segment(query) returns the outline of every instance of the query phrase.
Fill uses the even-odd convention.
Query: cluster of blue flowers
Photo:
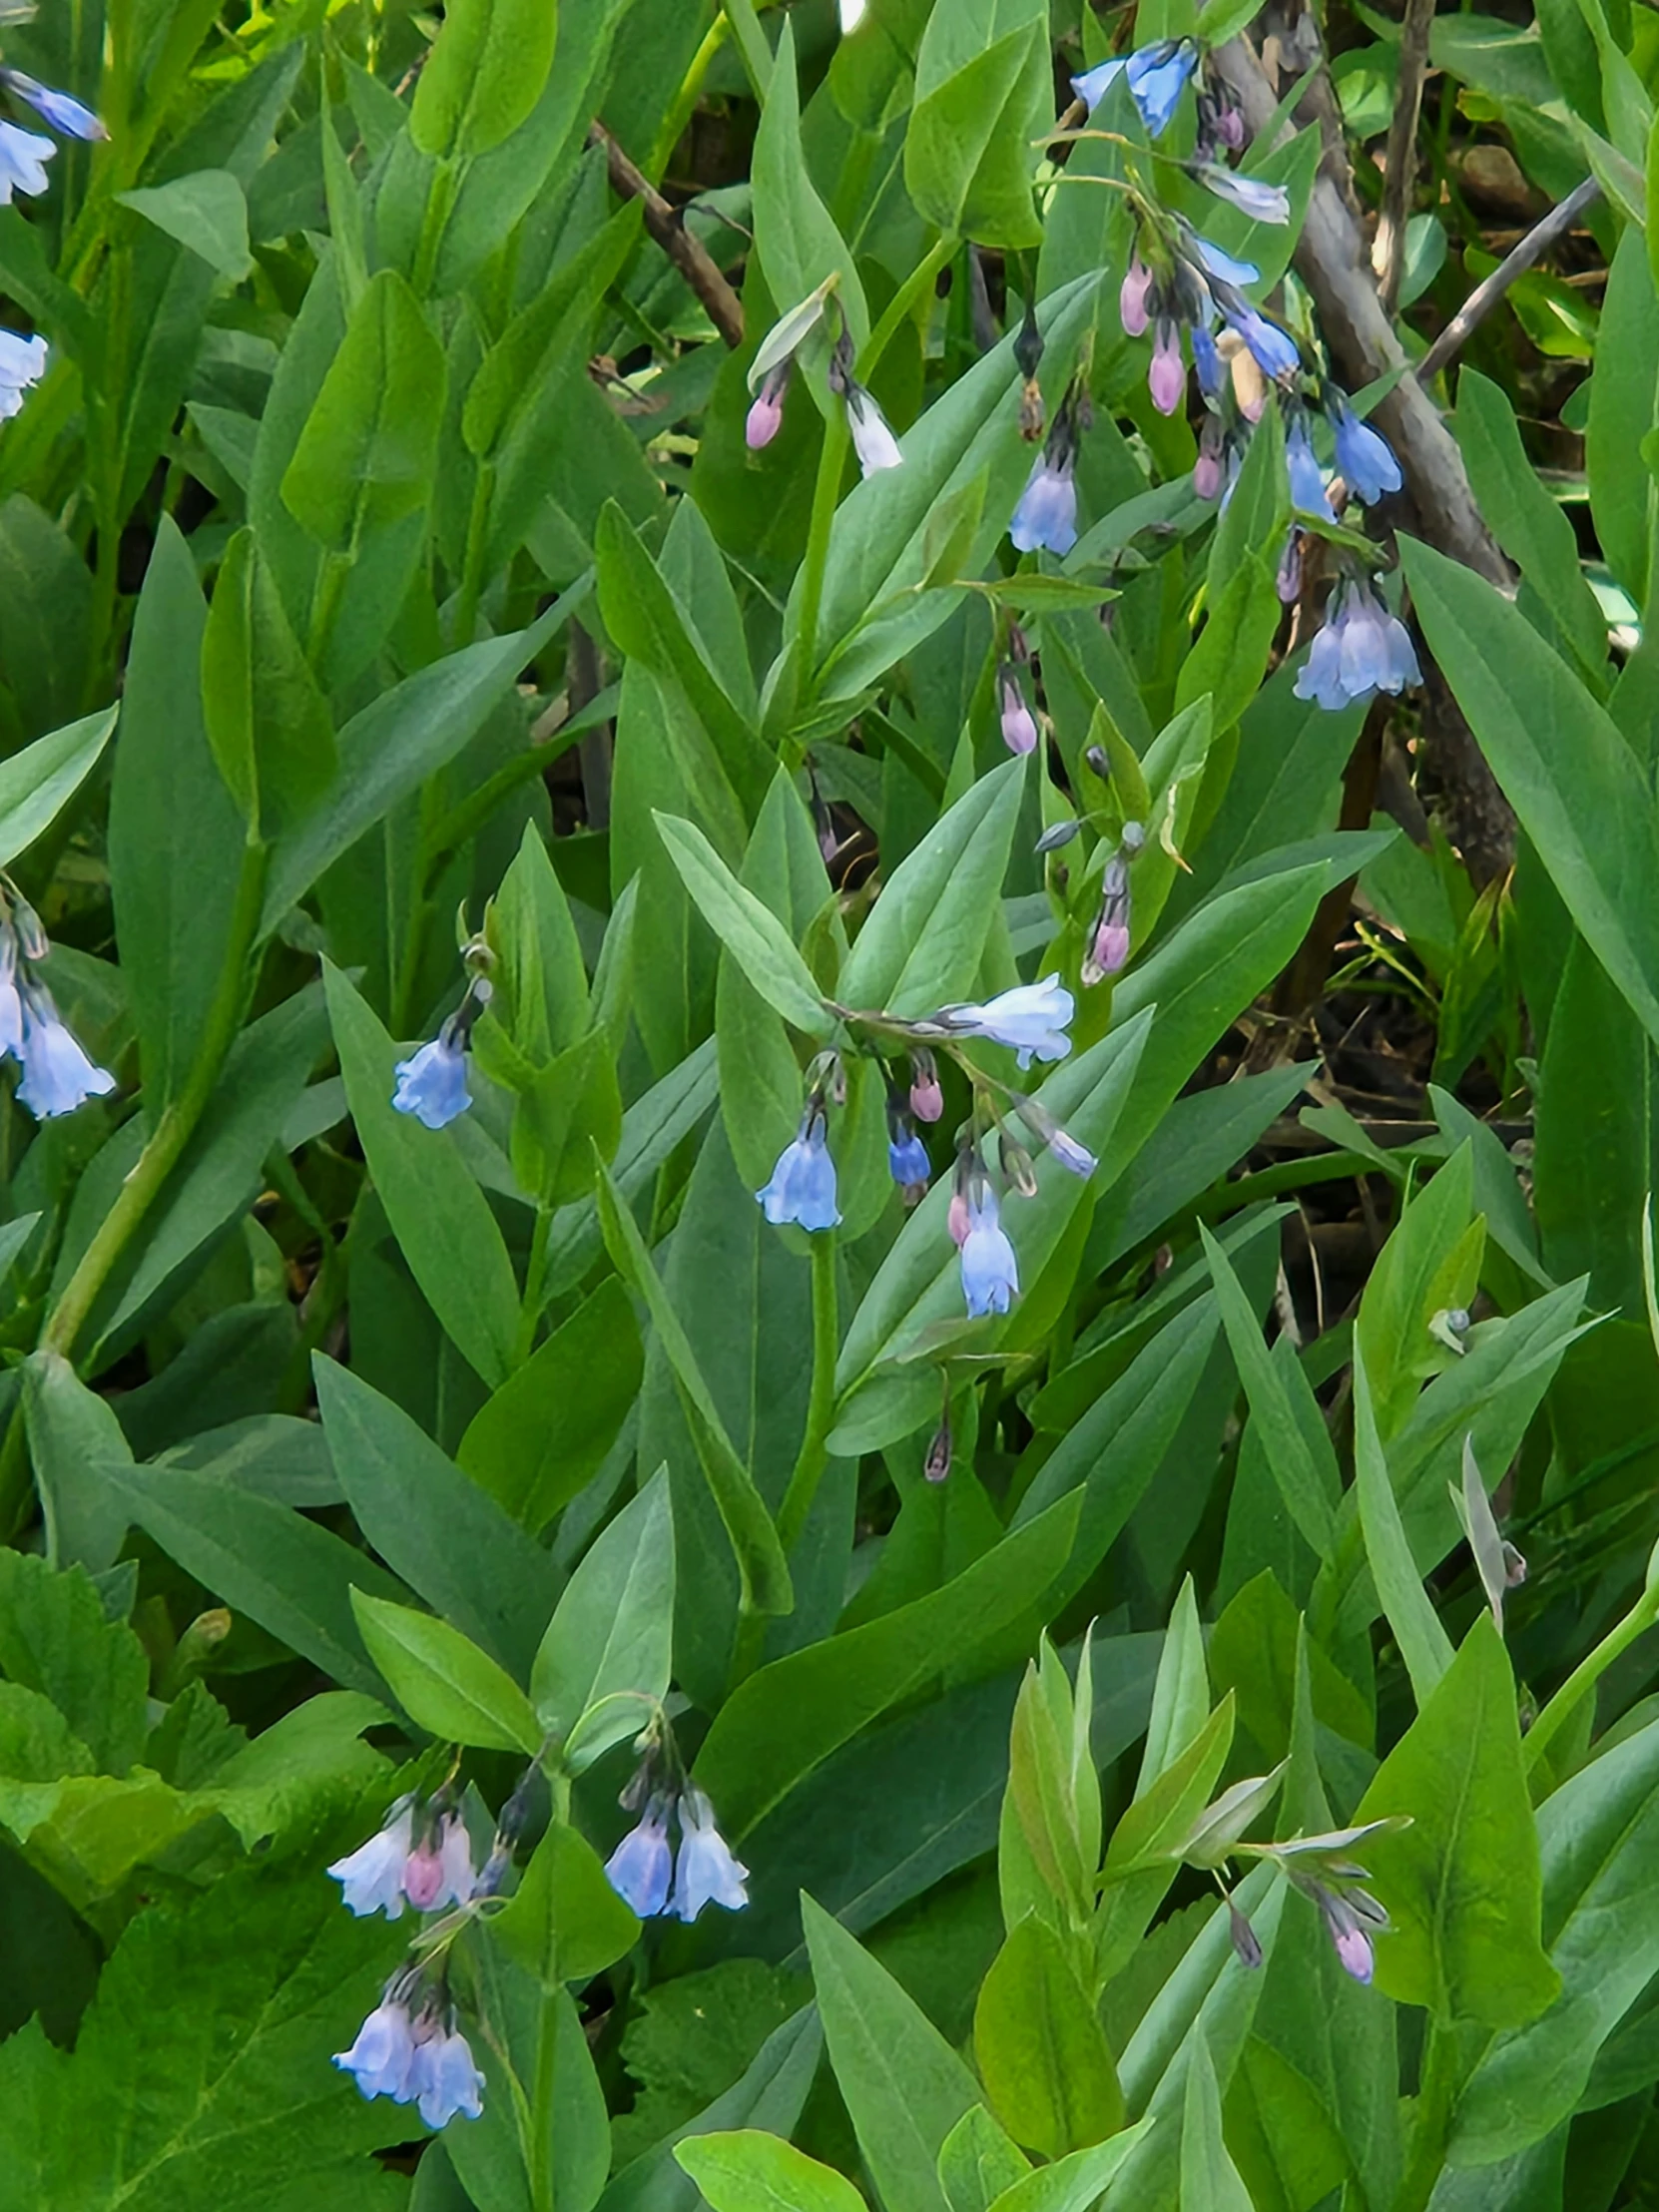
[[[1397,695],[1404,687],[1421,683],[1420,671],[1407,630],[1382,602],[1372,581],[1352,577],[1334,588],[1325,624],[1314,639],[1309,655],[1295,682],[1295,696],[1335,711],[1381,692]]]
[[[647,1798],[641,1820],[620,1842],[605,1868],[614,1889],[640,1918],[673,1917],[692,1924],[710,1902],[734,1912],[748,1905],[748,1870],[734,1856],[719,1831],[712,1803],[701,1789],[690,1784],[678,1792],[654,1789]],[[670,1821],[677,1821],[680,1833],[678,1855],[670,1841]]]
[[[55,1118],[73,1112],[89,1097],[108,1094],[115,1088],[115,1075],[94,1064],[60,1017],[51,993],[34,973],[34,964],[48,957],[51,946],[34,911],[19,898],[8,913],[0,907],[0,1056],[12,1056],[24,1070],[16,1096],[39,1119]]]
[[[0,119],[0,207],[13,205],[14,193],[32,197],[45,193],[49,183],[46,164],[57,155],[55,142]],[[0,67],[0,86],[41,115],[56,132],[85,141],[101,141],[109,136],[99,117],[70,95],[44,86],[21,72]],[[0,421],[17,415],[28,390],[39,381],[48,366],[49,350],[46,339],[0,329]]]
[[[448,2000],[443,1971],[417,1961],[404,1967],[388,1981],[348,2050],[335,2054],[334,2064],[353,2075],[362,2096],[415,2104],[427,2125],[438,2130],[455,2116],[479,2117],[484,2080]],[[399,1919],[406,1903],[422,1914],[463,1906],[492,1891],[510,1859],[510,1845],[499,1850],[481,1876],[474,1876],[469,1835],[459,1813],[442,1793],[422,1806],[410,1795],[396,1801],[377,1835],[326,1870],[340,1883],[343,1902],[357,1918],[383,1912],[388,1921]]]

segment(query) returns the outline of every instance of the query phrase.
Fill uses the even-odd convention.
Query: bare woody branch
[[[621,198],[637,198],[643,203],[645,227],[652,238],[678,269],[707,310],[722,339],[734,349],[743,344],[745,324],[742,302],[710,255],[686,225],[681,213],[661,195],[598,121],[591,125],[588,142],[605,148],[610,183]]]

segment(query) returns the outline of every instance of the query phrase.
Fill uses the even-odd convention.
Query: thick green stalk
[[[818,631],[830,533],[836,509],[848,441],[844,410],[838,402],[832,402],[826,424],[813,505],[808,546],[803,567],[801,612],[798,633],[801,689],[810,694],[815,684],[818,654]]]
[[[726,0],[725,12],[737,40],[743,62],[759,104],[764,111],[769,93],[774,60],[772,50],[760,25],[753,0]]]
[[[450,648],[457,651],[472,643],[482,591],[488,543],[488,524],[496,474],[493,463],[483,458],[478,463],[469,518],[462,575]]]
[[[439,161],[427,198],[412,276],[412,288],[418,298],[425,299],[431,291],[443,241],[459,193],[460,173],[458,165],[450,158]]]
[[[269,848],[252,843],[246,847],[224,964],[208,1022],[183,1091],[162,1112],[133,1170],[75,1270],[46,1323],[41,1347],[68,1358],[98,1297],[196,1129],[239,1032],[252,981],[250,958],[257,938],[264,897]]]
[[[1541,1711],[1524,1740],[1525,1761],[1529,1773],[1537,1767],[1551,1743],[1583,1697],[1591,1691],[1602,1674],[1645,1631],[1659,1621],[1659,1574],[1650,1560],[1647,1585],[1633,1607],[1584,1658]]]
[[[1409,2158],[1391,2212],[1425,2212],[1443,2167],[1458,2083],[1458,2051],[1456,2034],[1449,2024],[1431,2020],[1427,2028],[1418,2096],[1415,2101]]]
[[[531,1248],[527,1265],[518,1335],[513,1357],[513,1368],[521,1367],[529,1358],[534,1347],[535,1333],[544,1302],[544,1289],[550,1232],[554,1209],[550,1201],[543,1199],[538,1205],[533,1228]]]

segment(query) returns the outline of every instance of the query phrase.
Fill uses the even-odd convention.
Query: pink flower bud
[[[1171,415],[1181,407],[1186,388],[1186,371],[1181,349],[1179,328],[1171,319],[1159,318],[1148,381],[1153,403],[1162,414]]]
[[[416,1909],[423,1912],[431,1909],[442,1889],[444,1872],[440,1854],[429,1842],[424,1842],[410,1853],[405,1863],[402,1886],[406,1897]]]
[[[1035,750],[1038,740],[1037,725],[1017,676],[1011,668],[1004,668],[999,677],[1001,734],[1008,749],[1015,755],[1026,756]]]
[[[1206,501],[1219,497],[1222,481],[1222,464],[1220,454],[1207,450],[1201,450],[1192,473],[1193,488],[1197,496]]]
[[[968,1202],[964,1192],[955,1191],[950,1200],[947,1219],[948,1230],[954,1244],[959,1248],[965,1244],[972,1227]]]
[[[935,1123],[940,1119],[943,1109],[942,1089],[936,1077],[915,1080],[909,1092],[910,1111],[917,1120],[928,1124]]]
[[[770,381],[755,399],[749,411],[746,422],[746,443],[751,450],[762,450],[773,440],[781,427],[783,411],[782,391],[774,391]]]
[[[1102,978],[1121,971],[1127,963],[1130,949],[1130,931],[1126,924],[1113,920],[1105,920],[1098,928],[1094,942],[1092,964]]]
[[[1138,337],[1146,331],[1149,322],[1148,297],[1153,282],[1152,272],[1135,256],[1131,260],[1120,289],[1120,319],[1125,336]]]
[[[1243,149],[1245,142],[1245,126],[1242,112],[1236,108],[1224,107],[1216,117],[1215,126],[1216,136],[1222,144],[1235,153]]]

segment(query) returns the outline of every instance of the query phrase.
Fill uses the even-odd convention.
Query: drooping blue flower
[[[1238,286],[1260,281],[1261,271],[1257,265],[1231,256],[1200,235],[1193,239],[1194,250],[1207,275]]]
[[[1163,40],[1131,53],[1126,62],[1126,79],[1145,127],[1153,138],[1160,137],[1172,118],[1181,95],[1197,66],[1199,50],[1195,41],[1185,40]]]
[[[37,196],[46,192],[49,182],[45,164],[57,154],[55,142],[26,131],[8,122],[0,122],[0,206],[11,206],[14,193]]]
[[[24,1074],[16,1092],[20,1102],[41,1120],[74,1112],[88,1097],[110,1093],[117,1085],[114,1075],[94,1064],[61,1019],[49,992],[32,983],[23,995],[23,1029],[21,1051]]]
[[[0,1056],[12,1056],[21,1063],[24,1025],[23,1005],[17,976],[18,946],[15,933],[8,925],[0,930]]]
[[[449,1021],[436,1038],[421,1046],[409,1059],[397,1063],[393,1105],[399,1112],[415,1116],[429,1130],[440,1130],[468,1109],[472,1102],[468,1086],[465,1052]]]
[[[1061,556],[1070,552],[1077,542],[1077,496],[1074,475],[1074,456],[1068,452],[1063,460],[1054,461],[1046,450],[1035,460],[1010,524],[1010,538],[1017,551],[1028,552],[1042,548]]]
[[[379,2004],[364,2020],[350,2049],[333,2055],[333,2064],[352,2074],[363,2097],[368,2100],[383,2095],[407,2102],[405,2093],[415,2048],[407,2005],[384,1996]]]
[[[105,141],[109,134],[100,118],[69,94],[46,87],[24,73],[8,69],[0,73],[7,89],[31,106],[58,132],[87,141]]]
[[[1224,370],[1213,335],[1202,323],[1194,322],[1189,331],[1194,362],[1201,391],[1208,397],[1219,397],[1223,387]]]
[[[1353,411],[1346,401],[1333,414],[1338,468],[1349,487],[1363,503],[1370,504],[1401,488],[1402,475],[1395,455],[1385,439]]]
[[[659,1916],[667,1905],[674,1857],[668,1838],[669,1805],[660,1793],[652,1795],[639,1824],[622,1839],[604,1869],[617,1895],[642,1919]]]
[[[1120,56],[1104,61],[1088,71],[1071,79],[1072,92],[1084,102],[1091,116],[1110,87],[1127,67],[1128,57]]]
[[[734,1912],[747,1906],[747,1868],[737,1861],[718,1831],[713,1806],[705,1793],[692,1785],[681,1798],[679,1812],[682,1835],[671,1911],[685,1923],[695,1922],[706,1905],[712,1902]]]
[[[0,420],[11,419],[21,410],[26,393],[44,374],[49,358],[48,342],[38,334],[28,337],[0,328]]]
[[[809,1231],[825,1231],[839,1224],[834,1163],[828,1150],[826,1117],[816,1101],[808,1110],[796,1139],[781,1153],[769,1184],[756,1194],[768,1221],[774,1225],[795,1224]]]
[[[1016,1049],[1019,1068],[1029,1068],[1033,1056],[1049,1063],[1069,1054],[1072,1040],[1064,1033],[1076,1010],[1072,993],[1061,985],[1057,970],[1036,983],[1012,987],[984,1004],[965,1004],[944,1009],[941,1015],[953,1032],[986,1039]]]
[[[416,2040],[400,2102],[416,2101],[422,2120],[436,2131],[457,2115],[475,2119],[481,2115],[481,2093],[486,2080],[476,2066],[466,2037],[451,2025],[447,2030],[435,2025],[432,2032]]]
[[[1292,423],[1287,436],[1286,451],[1293,506],[1304,513],[1335,519],[1323,472],[1314,452],[1306,420],[1299,414]]]
[[[970,1191],[966,1203],[967,1233],[961,1245],[960,1258],[962,1286],[969,1318],[1008,1313],[1011,1298],[1019,1292],[1017,1261],[1010,1241],[1000,1225],[998,1200],[988,1184],[981,1184],[977,1192]]]
[[[406,1798],[393,1805],[382,1829],[354,1852],[327,1867],[327,1874],[342,1885],[342,1901],[354,1916],[360,1918],[383,1911],[389,1921],[399,1919],[403,1909],[403,1875],[411,1849],[413,1820],[412,1801]]]
[[[1275,378],[1295,372],[1300,365],[1301,355],[1295,340],[1284,330],[1244,302],[1223,303],[1223,313],[1229,325],[1243,339],[1265,374]]]
[[[1286,188],[1244,175],[1221,164],[1202,162],[1191,165],[1192,174],[1216,197],[1239,209],[1255,221],[1281,227],[1291,219],[1289,194]]]
[[[930,1180],[931,1168],[925,1146],[913,1130],[889,1141],[888,1152],[890,1172],[895,1183],[903,1190],[925,1185]]]
[[[1379,690],[1394,695],[1422,680],[1407,631],[1364,582],[1353,582],[1336,593],[1325,625],[1314,639],[1307,663],[1296,678],[1295,695],[1334,712],[1367,698]]]

